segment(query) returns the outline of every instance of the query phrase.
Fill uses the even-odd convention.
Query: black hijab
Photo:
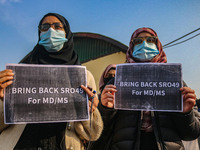
[[[80,60],[79,62],[78,56],[74,50],[73,35],[70,29],[70,27],[68,21],[62,16],[58,14],[54,13],[48,13],[42,18],[39,24],[40,26],[45,17],[50,16],[54,16],[56,17],[63,23],[65,32],[66,32],[66,37],[68,40],[68,41],[64,43],[63,47],[60,51],[56,52],[49,52],[45,50],[45,48],[37,43],[37,44],[32,51],[23,58],[20,62],[20,63],[31,64],[45,64],[70,65],[80,65]],[[38,34],[39,38],[38,43],[40,39],[40,32],[38,29]]]

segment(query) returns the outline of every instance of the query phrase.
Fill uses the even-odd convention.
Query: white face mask
[[[148,61],[155,57],[155,56],[159,54],[159,50],[158,50],[156,45],[153,43],[149,43],[145,41],[143,41],[143,43],[135,45],[133,49],[133,54],[132,52],[133,57],[139,60],[144,61]]]
[[[45,32],[41,32],[40,34],[40,38],[39,45],[41,45],[49,52],[56,52],[61,50],[62,49],[65,42],[69,40],[65,37],[65,32],[61,30],[54,30],[53,28],[49,28],[49,30]]]

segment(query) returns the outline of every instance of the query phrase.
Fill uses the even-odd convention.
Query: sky
[[[18,63],[27,53],[31,51],[38,41],[38,24],[40,20],[46,13],[53,12],[63,15],[69,22],[72,32],[90,32],[104,35],[116,40],[128,46],[129,41],[132,34],[137,28],[144,27],[150,27],[156,31],[161,42],[164,45],[196,29],[200,28],[200,0],[133,0],[58,0],[0,0],[0,45],[1,49],[0,60],[0,70],[4,70],[7,63]],[[195,90],[198,99],[200,96],[200,67],[199,63],[200,59],[200,35],[190,40],[181,44],[168,48],[164,49],[169,63],[182,63],[182,71],[183,79],[187,84],[190,87]],[[200,33],[200,30],[188,37],[188,38]]]

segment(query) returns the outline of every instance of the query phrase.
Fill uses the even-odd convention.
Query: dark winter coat
[[[136,111],[116,110],[105,107],[103,105],[99,105],[99,109],[101,113],[102,117],[104,121],[104,130],[100,139],[96,142],[92,143],[89,149],[96,150],[139,150],[140,142],[141,115],[141,111]],[[199,136],[200,132],[200,117],[197,110],[193,108],[193,110],[186,114],[175,112],[151,112],[153,131],[157,142],[158,150],[184,150],[183,144],[181,140],[194,140]]]

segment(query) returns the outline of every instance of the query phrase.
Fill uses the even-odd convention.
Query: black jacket
[[[139,150],[140,140],[141,116],[141,111],[136,111],[116,110],[107,108],[100,104],[99,107],[102,117],[104,121],[104,130],[99,140],[95,142],[90,145],[89,149],[96,150]],[[199,136],[200,132],[200,117],[197,110],[193,108],[193,110],[186,114],[174,112],[151,112],[153,130],[156,140],[157,145],[159,150],[184,150],[183,144],[181,140],[191,140],[195,139]]]

